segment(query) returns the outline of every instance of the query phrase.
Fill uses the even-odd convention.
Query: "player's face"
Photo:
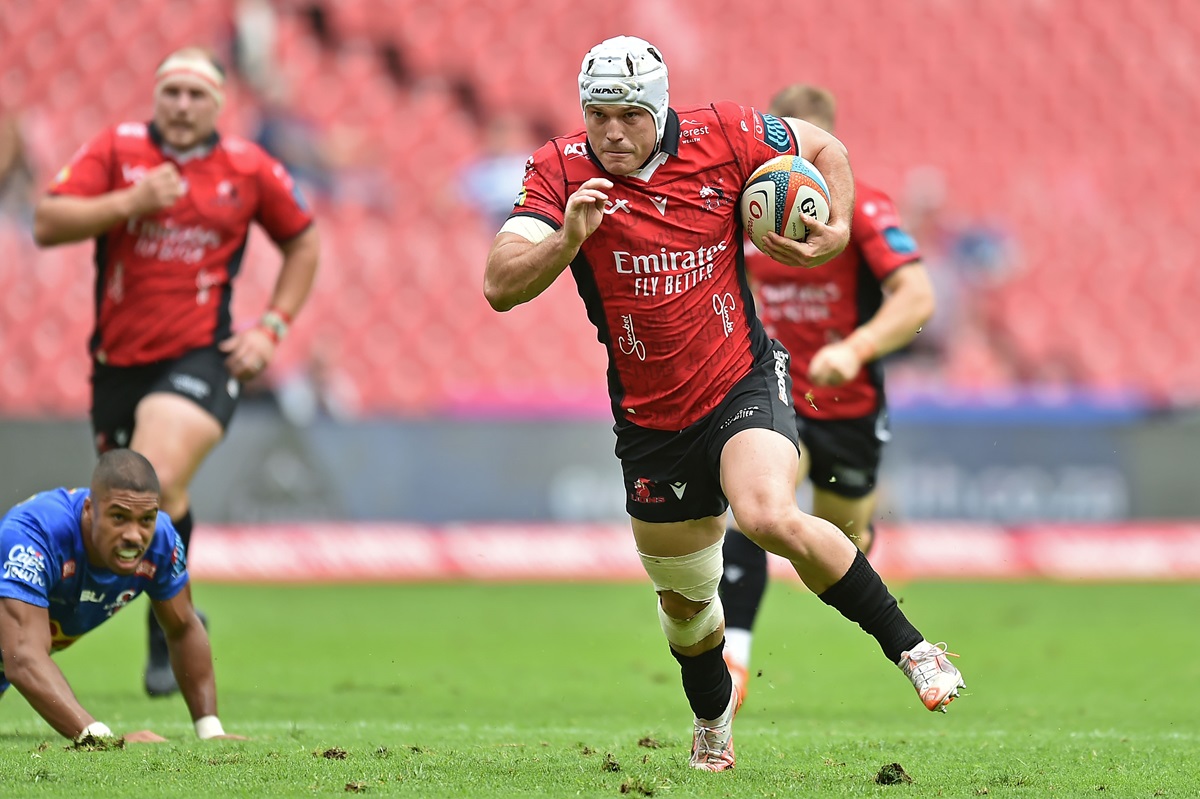
[[[621,105],[588,105],[585,110],[585,124],[589,143],[606,170],[615,175],[628,175],[639,169],[650,158],[657,142],[657,133],[653,116],[642,107]]]
[[[159,507],[158,494],[118,489],[113,489],[100,497],[94,493],[85,500],[85,512],[91,519],[90,531],[85,531],[84,541],[89,563],[122,574],[133,574],[154,537]]]
[[[155,96],[155,124],[169,145],[178,150],[187,150],[205,141],[214,131],[219,107],[215,98],[197,79],[182,75],[167,79],[157,89]]]

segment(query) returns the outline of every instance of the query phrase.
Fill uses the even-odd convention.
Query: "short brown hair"
[[[787,86],[779,91],[773,98],[770,105],[770,113],[780,116],[797,118],[811,123],[831,132],[834,128],[836,113],[836,101],[832,92],[822,87],[800,83]]]

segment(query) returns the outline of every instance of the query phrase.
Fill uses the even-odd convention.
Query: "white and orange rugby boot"
[[[946,707],[959,696],[959,690],[966,687],[959,670],[947,659],[958,655],[947,651],[945,643],[931,644],[924,640],[911,650],[903,652],[898,664],[906,676],[910,679],[927,710],[946,713]]]

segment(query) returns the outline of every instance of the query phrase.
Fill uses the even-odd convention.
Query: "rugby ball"
[[[746,182],[740,196],[740,210],[745,231],[757,248],[763,249],[761,239],[764,233],[769,231],[794,240],[804,241],[809,233],[801,218],[802,213],[825,223],[830,217],[829,189],[824,178],[813,164],[799,156],[783,155],[771,159],[756,168]]]

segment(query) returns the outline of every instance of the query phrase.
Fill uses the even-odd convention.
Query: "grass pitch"
[[[140,691],[145,600],[56,658],[87,708],[119,732],[151,728],[171,742],[99,752],[72,751],[11,689],[0,703],[0,797],[176,797],[368,795],[438,797],[1098,796],[1190,797],[1200,793],[1200,642],[1194,617],[1200,597],[1198,585],[893,584],[906,610],[931,640],[948,639],[969,687],[947,716],[925,712],[899,670],[885,662],[874,642],[794,583],[776,582],[770,587],[756,639],[751,692],[736,725],[737,769],[718,775],[689,771],[690,713],[658,627],[648,584],[538,585],[196,586],[197,602],[210,614],[223,721],[228,731],[251,736],[250,742],[197,741],[181,698],[150,700]],[[912,782],[877,783],[897,763]]]

